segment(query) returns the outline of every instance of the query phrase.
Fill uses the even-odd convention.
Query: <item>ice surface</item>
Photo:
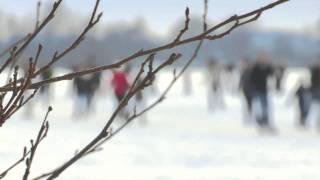
[[[254,125],[243,125],[241,96],[237,93],[225,92],[226,107],[211,113],[207,112],[205,82],[198,70],[193,74],[194,86],[194,93],[190,96],[183,96],[181,88],[181,81],[177,84],[164,102],[147,114],[148,120],[146,124],[136,121],[104,146],[104,150],[84,158],[61,175],[58,179],[73,180],[103,180],[107,179],[122,180],[191,180],[242,179],[246,180],[257,179],[286,179],[290,180],[299,179],[320,179],[320,145],[319,136],[311,122],[310,129],[302,131],[296,128],[296,122],[294,101],[290,101],[290,88],[294,86],[299,74],[306,74],[302,69],[292,69],[286,79],[286,91],[282,94],[271,92],[272,106],[272,122],[279,131],[277,136],[258,135]],[[87,119],[72,120],[72,99],[70,93],[64,94],[67,83],[60,83],[54,87],[60,89],[53,103],[54,110],[50,116],[50,128],[48,136],[39,147],[31,171],[31,178],[52,169],[63,162],[74,154],[76,150],[82,147],[94,137],[102,127],[111,113],[113,106],[109,95],[101,97],[96,102],[96,113]],[[28,118],[23,118],[22,112],[12,118],[0,130],[0,170],[5,169],[20,157],[24,145],[29,145],[29,139],[35,137],[45,111],[45,105],[37,104],[35,116]],[[25,167],[24,162],[7,175],[6,179],[21,179]],[[158,81],[159,90],[163,89],[171,77],[171,73],[163,73]],[[151,94],[149,100],[151,103],[155,96]]]

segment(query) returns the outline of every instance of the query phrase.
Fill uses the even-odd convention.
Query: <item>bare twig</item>
[[[140,50],[133,54],[113,64],[95,67],[76,72],[71,73],[38,82],[32,84],[29,88],[37,88],[47,84],[64,80],[70,80],[76,77],[101,71],[120,67],[121,65],[125,64],[134,59],[145,55],[152,54],[185,44],[202,40],[203,39],[210,40],[214,40],[225,36],[235,29],[250,22],[255,21],[263,12],[268,10],[276,6],[288,1],[290,0],[279,0],[275,2],[258,9],[242,15],[235,15],[212,27],[207,29],[206,31],[197,35],[181,40],[180,39],[177,43],[176,39],[169,43],[162,46],[157,47],[146,50]],[[231,23],[235,23],[232,27],[222,33],[214,35],[210,35],[215,31]],[[11,87],[1,87],[0,92],[12,91],[14,89]]]
[[[35,77],[40,74],[46,71],[54,64],[67,54],[74,49],[84,40],[86,33],[96,25],[99,21],[102,16],[102,12],[97,15],[97,9],[99,5],[100,1],[101,0],[96,0],[96,2],[90,19],[87,25],[82,32],[71,45],[62,52],[61,53],[55,52],[51,60],[48,64],[41,68],[33,74],[33,77]]]
[[[31,83],[31,80],[40,74],[48,70],[63,57],[77,47],[85,37],[86,33],[97,23],[102,15],[102,12],[96,16],[96,14],[100,0],[96,0],[95,6],[91,15],[89,22],[82,32],[71,45],[61,52],[55,52],[50,62],[36,71],[35,67],[41,51],[40,45],[34,62],[30,57],[28,74],[21,79],[17,79],[16,74],[11,82],[0,88],[0,92],[4,93],[11,91],[13,95],[10,99],[9,104],[0,107],[1,113],[0,125],[28,101],[35,95],[33,94],[24,102],[24,92],[28,89],[37,89],[42,86],[59,81],[72,79],[84,75],[118,67],[142,56],[149,56],[142,62],[141,67],[131,87],[116,109],[108,119],[100,132],[86,145],[76,154],[60,166],[44,176],[40,178],[55,179],[68,168],[83,157],[91,153],[100,150],[102,144],[126,127],[132,120],[153,108],[163,100],[171,88],[195,59],[201,47],[204,40],[214,40],[222,38],[227,35],[235,29],[241,26],[258,19],[263,12],[290,0],[280,0],[248,13],[241,15],[235,15],[216,25],[210,28],[207,27],[206,19],[207,13],[207,1],[205,1],[205,8],[203,17],[204,21],[203,26],[203,32],[188,38],[182,39],[183,34],[188,30],[189,22],[189,9],[187,8],[185,12],[186,21],[184,27],[173,41],[161,46],[145,50],[142,49],[131,55],[113,64],[96,67],[52,78],[34,83]],[[182,45],[194,42],[199,42],[192,56],[187,62],[181,71],[177,75],[174,70],[174,75],[173,79],[165,90],[156,101],[138,114],[135,109],[133,115],[129,117],[127,122],[114,132],[110,131],[111,126],[120,111],[125,108],[130,99],[138,92],[149,86],[153,83],[155,76],[164,68],[169,66],[180,58],[181,54],[172,53],[166,60],[162,62],[156,67],[154,67],[153,60],[156,53]],[[0,69],[0,74],[10,63],[15,62],[14,58],[21,54],[33,39],[53,17],[55,12],[62,0],[58,0],[54,5],[52,10],[47,17],[31,35],[5,62]],[[41,128],[35,144],[31,142],[30,156],[26,161],[26,170],[23,179],[28,179],[33,158],[38,145],[42,136],[45,136],[47,130]],[[233,25],[221,33],[214,33],[218,30],[228,25]],[[2,102],[4,95],[1,95],[0,101]],[[142,76],[142,81],[137,82]],[[149,69],[145,74],[145,68]],[[46,122],[48,112],[45,119]]]
[[[77,47],[85,37],[86,33],[96,24],[98,23],[103,13],[96,15],[100,0],[96,0],[96,2],[89,22],[82,32],[70,46],[60,53],[56,52],[54,54],[51,61],[43,67],[36,71],[36,67],[43,45],[39,44],[34,63],[32,58],[30,58],[28,74],[24,77],[19,79],[15,78],[14,81],[8,83],[5,87],[12,88],[14,89],[9,102],[2,111],[0,119],[0,126],[15,112],[33,97],[34,93],[30,96],[27,101],[23,101],[23,97],[24,93],[27,89],[30,89],[31,81],[34,78],[38,75],[50,69],[53,64],[54,64],[64,56]],[[53,8],[48,16],[44,21],[44,22],[37,27],[34,32],[24,44],[18,49],[14,50],[10,58],[4,63],[3,68],[7,67],[11,62],[13,67],[17,60],[15,57],[20,54],[31,41],[40,30],[53,18],[55,10],[57,9],[62,0],[60,0],[54,4]],[[38,10],[40,7],[38,3]],[[0,71],[1,74],[1,68]]]
[[[60,4],[61,4],[62,0],[57,0],[59,1],[55,2],[51,11],[47,17],[45,19],[39,26],[38,28],[34,30],[34,31],[24,42],[21,47],[17,49],[14,56],[17,56],[22,53],[31,42],[39,33],[54,17],[54,15]],[[8,66],[13,59],[10,56],[0,68],[0,73],[2,73],[5,68],[8,67]]]
[[[108,131],[111,125],[114,121],[119,112],[126,106],[128,102],[136,93],[138,91],[152,84],[153,79],[154,75],[160,71],[160,69],[166,67],[162,64],[170,65],[175,61],[181,57],[181,56],[182,55],[173,53],[170,57],[154,70],[150,72],[150,68],[147,74],[143,79],[141,83],[136,85],[131,91],[131,92],[126,94],[124,98],[120,102],[116,109],[110,117],[103,128],[98,135],[75,155],[62,165],[60,166],[49,174],[47,179],[54,179],[56,178],[69,167],[84,156],[89,151],[98,143],[109,135]],[[148,57],[145,61],[145,63],[150,62],[151,58]],[[144,71],[141,67],[140,72]],[[140,74],[142,73],[138,73],[138,75]]]
[[[21,43],[27,40],[31,35],[32,34],[27,34],[26,36],[22,38],[15,42],[0,53],[0,59],[4,56],[10,51],[16,47]]]
[[[49,129],[49,124],[47,120],[47,118],[49,114],[52,110],[52,109],[51,105],[48,109],[48,110],[42,123],[41,127],[39,131],[35,143],[34,140],[30,140],[31,144],[30,152],[30,156],[27,158],[26,159],[26,168],[25,172],[23,176],[23,180],[27,180],[30,173],[30,171],[33,160],[34,157],[39,144],[47,135],[47,133]]]
[[[14,168],[22,162],[24,161],[27,156],[30,152],[30,149],[28,152],[27,149],[28,148],[24,147],[22,157],[16,162],[0,174],[0,179],[4,178],[8,173],[8,172]]]
[[[22,81],[20,86],[18,88],[17,85],[16,81],[17,77],[17,66],[15,69],[14,78],[14,82],[13,86],[15,89],[15,91],[13,91],[12,95],[9,101],[5,107],[2,114],[1,113],[0,126],[2,126],[5,121],[11,116],[12,112],[14,112],[19,108],[20,108],[22,103],[23,103],[24,94],[28,87],[31,83],[32,75],[33,74],[35,70],[35,66],[33,61],[31,57],[29,60],[29,68],[26,77],[26,79]]]
[[[0,179],[4,178],[8,173],[10,171],[25,160],[28,155],[31,154],[29,159],[28,162],[26,171],[28,170],[28,174],[29,173],[31,166],[32,160],[36,151],[37,147],[41,141],[45,138],[49,128],[49,125],[47,119],[49,113],[52,109],[53,108],[49,107],[43,122],[37,136],[36,142],[34,145],[32,139],[31,148],[27,149],[27,147],[24,147],[22,157],[16,162],[0,174]],[[27,177],[29,175],[24,175]],[[26,174],[26,172],[24,173]]]
[[[133,120],[151,109],[161,102],[172,86],[196,57],[199,51],[202,44],[203,40],[201,40],[198,45],[193,55],[178,76],[174,78],[164,93],[160,96],[158,100],[139,113],[137,114],[135,109],[133,115],[122,125],[118,128],[115,132],[109,131],[110,127],[116,116],[120,110],[124,108],[129,100],[139,91],[151,85],[154,79],[154,76],[162,69],[170,65],[182,56],[179,54],[173,54],[165,61],[161,64],[155,69],[153,69],[153,61],[155,54],[152,54],[142,63],[133,83],[133,84],[126,95],[122,100],[108,121],[103,129],[98,136],[91,141],[87,146],[80,151],[72,158],[68,161],[54,170],[48,173],[46,173],[36,178],[36,179],[40,179],[46,177],[49,179],[53,179],[59,176],[62,172],[76,161],[81,158],[90,154],[101,150],[101,146],[110,139],[117,134]],[[141,82],[142,83],[137,84],[138,80],[144,72],[144,67],[149,62],[148,71],[146,75]],[[205,14],[207,7],[207,1],[205,1]],[[206,24],[205,17],[206,19],[206,13],[204,16],[204,24]],[[205,25],[204,28],[205,31]]]

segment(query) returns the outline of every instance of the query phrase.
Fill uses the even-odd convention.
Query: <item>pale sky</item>
[[[121,21],[132,22],[138,17],[143,17],[151,27],[151,29],[160,33],[166,32],[171,25],[176,22],[176,20],[184,15],[184,10],[187,5],[191,11],[191,19],[193,14],[197,15],[202,14],[202,0],[118,0],[101,0],[100,10],[104,12],[103,23],[111,23]],[[320,13],[319,9],[320,5],[320,0],[292,0],[271,10],[266,12],[259,21],[260,26],[267,29],[281,29],[295,31],[300,31],[307,27],[312,26],[320,17]],[[209,18],[216,22],[231,15],[236,14],[244,13],[272,2],[272,0],[209,0]],[[14,14],[20,17],[27,15],[31,16],[34,13],[37,0],[0,0],[0,10],[9,13]],[[64,4],[74,11],[81,13],[82,15],[89,14],[89,12],[92,8],[95,0],[65,0]],[[42,2],[52,2],[52,0],[42,0]],[[68,18],[75,18],[73,17],[65,17]]]

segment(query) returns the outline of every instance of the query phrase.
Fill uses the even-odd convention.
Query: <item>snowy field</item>
[[[289,91],[294,85],[299,75],[306,73],[299,69],[292,70],[286,75],[285,92],[281,94],[272,92],[270,97],[272,104],[272,122],[279,131],[277,135],[268,136],[258,134],[253,124],[244,126],[242,115],[243,110],[241,96],[237,93],[224,92],[224,97],[226,104],[225,109],[218,109],[212,113],[207,112],[206,92],[207,93],[202,75],[197,71],[191,75],[194,82],[193,94],[189,96],[183,95],[180,81],[174,88],[165,101],[147,114],[148,121],[144,125],[139,119],[128,127],[104,146],[104,150],[84,158],[61,175],[58,179],[69,180],[104,180],[108,179],[119,180],[214,180],[218,179],[235,180],[239,179],[248,180],[273,179],[287,180],[309,180],[320,179],[320,136],[316,131],[313,124],[313,111],[310,118],[310,130],[299,130],[296,126],[296,120],[295,101],[291,100]],[[112,111],[113,105],[109,95],[100,97],[96,103],[96,113],[87,119],[79,120],[72,119],[72,99],[69,92],[64,93],[68,83],[59,83],[54,87],[62,93],[56,93],[53,105],[54,110],[49,117],[50,127],[48,136],[39,147],[38,152],[35,157],[30,177],[34,177],[55,167],[63,162],[71,156],[98,133]],[[29,118],[23,118],[23,112],[16,115],[0,129],[0,170],[4,169],[21,157],[23,146],[29,145],[29,139],[35,137],[46,110],[46,106],[38,103],[33,116]],[[25,167],[24,162],[14,170],[9,173],[5,179],[21,179]],[[165,88],[165,84],[171,76],[169,73],[163,73],[157,83],[160,90]],[[151,103],[156,96],[152,96],[148,99]]]

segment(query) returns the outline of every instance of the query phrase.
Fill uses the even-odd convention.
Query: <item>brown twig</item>
[[[97,9],[99,5],[100,1],[101,0],[96,0],[96,2],[94,8],[92,12],[91,17],[87,25],[82,32],[71,45],[62,52],[61,53],[55,52],[50,62],[43,67],[38,70],[34,73],[32,77],[35,77],[40,74],[48,70],[52,65],[56,63],[63,57],[71,51],[73,50],[84,40],[85,36],[89,30],[93,28],[99,21],[102,16],[102,12],[97,15]]]
[[[119,112],[126,106],[128,102],[136,93],[138,91],[150,85],[153,80],[154,75],[159,72],[159,70],[165,67],[163,64],[165,64],[169,65],[181,57],[181,56],[182,55],[173,53],[165,62],[153,71],[150,72],[150,68],[147,74],[139,85],[135,86],[131,92],[126,94],[124,98],[120,102],[116,109],[110,117],[109,119],[103,128],[97,136],[83,148],[75,155],[62,165],[58,168],[53,171],[49,176],[48,174],[48,180],[54,179],[56,178],[69,167],[81,158],[89,151],[98,143],[109,135],[108,131],[111,125],[114,121]],[[150,58],[146,58],[144,65],[148,62],[150,62]],[[140,71],[143,71],[143,68],[141,68]]]
[[[205,21],[206,15],[206,6],[205,8],[203,32],[197,35],[181,40],[182,35],[188,30],[189,20],[189,9],[187,8],[185,13],[186,17],[185,26],[173,41],[164,45],[146,50],[140,50],[133,54],[113,64],[91,68],[81,71],[72,73],[31,84],[31,79],[43,72],[47,71],[53,65],[64,56],[79,45],[84,38],[86,33],[98,22],[102,14],[101,13],[96,17],[96,12],[99,4],[99,0],[97,0],[89,22],[85,29],[79,36],[70,46],[60,53],[56,52],[49,63],[35,72],[35,66],[33,61],[30,61],[29,68],[29,74],[20,82],[17,78],[12,85],[0,88],[0,92],[16,91],[15,97],[7,108],[1,115],[5,118],[9,117],[16,109],[18,103],[23,101],[23,92],[28,89],[36,89],[44,85],[55,82],[74,78],[83,75],[97,72],[118,67],[138,57],[149,55],[147,59],[142,64],[136,79],[143,76],[142,82],[135,81],[129,92],[119,104],[102,129],[94,139],[93,139],[76,154],[63,164],[45,176],[49,179],[55,179],[69,167],[87,154],[98,150],[100,146],[97,146],[106,139],[110,138],[126,126],[130,122],[137,117],[154,107],[163,100],[170,89],[187,68],[195,59],[199,51],[204,40],[213,40],[221,38],[227,35],[235,29],[243,25],[258,19],[263,12],[290,0],[279,0],[275,2],[256,10],[239,16],[237,15],[233,16],[218,24],[208,29]],[[121,129],[118,130],[114,133],[110,132],[111,125],[121,110],[126,107],[129,100],[138,92],[149,86],[153,83],[155,75],[161,70],[166,67],[169,66],[182,56],[179,54],[172,53],[170,57],[155,68],[153,66],[153,58],[155,54],[161,51],[169,49],[192,42],[199,42],[197,47],[193,55],[177,76],[175,73],[173,79],[167,88],[159,97],[155,102],[139,113],[134,112],[134,114],[130,117],[128,122],[123,125]],[[19,55],[37,34],[46,24],[51,13],[49,15],[39,27],[23,45],[16,51],[15,55]],[[233,24],[230,28],[222,32],[223,33],[214,34],[215,31],[224,27],[229,24]],[[25,176],[28,177],[31,164],[33,157],[32,155],[28,161]],[[7,67],[13,58],[9,57],[0,70],[0,74],[6,66]],[[145,75],[144,70],[148,63],[148,70]],[[52,11],[54,13],[56,8],[55,5]],[[3,123],[4,119],[1,119],[1,123]]]
[[[45,19],[39,26],[38,28],[34,30],[34,31],[24,42],[21,47],[17,49],[14,56],[17,56],[21,54],[31,42],[42,30],[54,17],[56,11],[60,5],[62,1],[63,0],[57,0],[59,1],[55,2],[51,11],[47,17]],[[5,68],[8,67],[8,66],[13,60],[10,56],[0,68],[0,73],[2,73]]]
[[[24,161],[27,156],[30,152],[30,150],[28,150],[28,152],[26,147],[24,147],[22,157],[16,162],[0,174],[0,179],[4,178],[8,173],[8,172],[14,168],[22,162]]]
[[[58,168],[48,173],[46,173],[36,178],[36,179],[40,179],[46,177],[49,179],[53,179],[59,176],[62,172],[76,161],[81,158],[90,154],[101,150],[101,146],[117,134],[128,125],[131,121],[145,113],[154,107],[162,101],[173,85],[182,74],[196,57],[201,47],[203,40],[201,40],[198,45],[193,55],[180,73],[179,75],[174,77],[174,78],[168,87],[159,98],[158,100],[137,114],[135,109],[132,116],[122,125],[114,132],[109,131],[110,127],[119,111],[124,108],[130,99],[138,92],[149,86],[153,84],[154,77],[158,72],[167,66],[169,66],[182,56],[176,53],[171,54],[169,58],[161,64],[155,69],[153,69],[153,61],[155,54],[151,54],[141,65],[139,70],[136,76],[133,84],[130,89],[126,95],[120,103],[98,136],[91,141],[87,146],[80,151],[72,158]],[[145,66],[149,62],[148,71],[141,83],[137,84],[138,80],[144,72]],[[206,24],[206,14],[202,17],[204,17],[204,24]],[[207,7],[207,1],[205,1],[205,14]],[[205,31],[205,25],[204,28]]]
[[[34,140],[30,140],[31,146],[30,151],[30,155],[27,159],[26,157],[26,169],[22,179],[25,180],[27,180],[30,173],[30,171],[33,160],[34,157],[39,144],[47,135],[47,133],[49,129],[49,124],[47,120],[49,114],[52,110],[52,109],[51,105],[48,109],[39,131],[35,143]]]
[[[32,139],[31,148],[27,149],[27,147],[24,147],[22,157],[12,165],[0,174],[0,179],[4,178],[8,173],[10,171],[25,160],[29,154],[31,154],[29,159],[28,162],[26,172],[28,168],[28,173],[29,173],[31,166],[32,160],[39,144],[46,136],[49,128],[49,125],[47,119],[49,113],[52,109],[53,108],[49,107],[43,122],[37,136],[36,142],[34,145]],[[27,174],[26,177],[28,176]]]
[[[34,97],[34,93],[30,96],[29,96],[28,100],[23,102],[23,95],[26,90],[30,89],[31,81],[34,78],[38,75],[50,69],[50,67],[54,64],[64,56],[77,47],[85,37],[86,33],[93,27],[98,23],[103,13],[96,15],[100,0],[96,0],[96,2],[89,22],[82,32],[74,42],[67,48],[61,53],[55,52],[51,61],[43,67],[36,71],[36,67],[42,48],[41,43],[38,48],[34,63],[31,57],[30,60],[28,74],[24,77],[20,79],[16,79],[12,82],[9,82],[6,87],[15,89],[12,94],[9,103],[7,103],[1,115],[0,120],[0,126],[15,112],[27,102]],[[13,51],[12,55],[3,66],[4,67],[11,63],[13,66],[16,62],[16,56],[23,51],[23,47],[27,47],[27,42],[31,42],[32,38],[53,18],[55,11],[62,0],[58,0],[60,1],[56,2],[48,17],[44,21],[38,28],[36,28],[34,32],[24,45],[17,50]],[[1,68],[0,71],[1,74]]]
[[[23,101],[24,96],[23,96],[28,87],[31,83],[32,75],[33,74],[35,70],[35,66],[33,61],[31,57],[29,60],[29,68],[26,77],[26,79],[22,81],[20,86],[18,88],[16,83],[18,67],[15,68],[14,78],[14,82],[13,87],[16,89],[13,92],[9,101],[5,107],[3,113],[1,114],[0,125],[1,127],[5,121],[12,115],[12,112],[14,112],[19,108],[20,108]]]
[[[113,64],[95,67],[80,71],[67,74],[38,82],[32,84],[29,88],[37,88],[47,84],[64,80],[70,80],[76,77],[106,70],[120,67],[121,65],[125,64],[134,59],[138,57],[144,56],[150,54],[152,54],[185,44],[202,40],[202,39],[209,40],[214,40],[225,36],[235,29],[250,22],[255,21],[263,12],[283,3],[284,3],[290,0],[279,0],[275,2],[258,9],[242,15],[235,15],[212,27],[207,29],[206,31],[197,35],[181,40],[177,42],[175,38],[175,40],[165,45],[150,49],[146,50],[140,50],[133,54]],[[215,31],[231,23],[235,23],[232,27],[222,33],[214,35],[210,35]],[[10,87],[1,87],[0,92],[5,92],[14,90]]]
[[[31,35],[32,34],[27,34],[26,36],[22,38],[15,42],[0,53],[0,59],[4,56],[10,51],[15,48],[21,43],[27,40]]]

